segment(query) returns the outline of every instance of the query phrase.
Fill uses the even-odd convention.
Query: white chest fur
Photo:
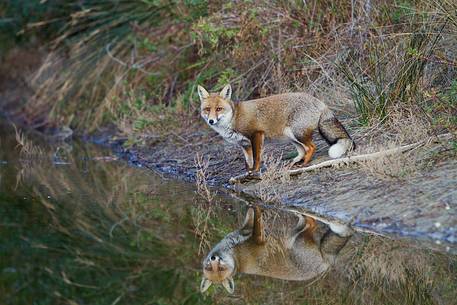
[[[227,142],[234,144],[240,144],[243,142],[249,142],[249,139],[241,134],[230,128],[226,127],[215,126],[211,126],[214,130],[220,134]]]

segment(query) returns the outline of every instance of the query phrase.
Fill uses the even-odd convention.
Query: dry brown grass
[[[406,145],[423,141],[429,137],[431,129],[430,124],[426,116],[422,113],[417,113],[418,109],[414,113],[411,109],[407,110],[399,108],[391,110],[387,124],[377,124],[372,128],[370,138],[367,143],[357,150],[357,154],[370,153],[391,149]],[[372,175],[384,179],[393,179],[404,178],[418,171],[421,167],[424,160],[424,153],[423,148],[409,150],[406,152],[386,155],[379,158],[366,160],[360,163],[361,168]]]
[[[274,157],[270,154],[263,156],[263,162],[265,169],[261,172],[260,177],[260,181],[256,185],[256,196],[259,197],[262,202],[274,203],[275,202],[280,202],[280,195],[277,191],[275,187],[278,183],[286,183],[290,181],[290,177],[287,171],[291,168],[290,164],[284,163],[281,156],[279,157]]]
[[[31,159],[40,157],[44,155],[44,153],[40,146],[35,145],[26,135],[23,131],[19,129],[13,123],[13,125],[15,132],[15,138],[17,143],[16,148],[20,148],[20,155],[22,159]]]
[[[364,161],[359,163],[362,170],[376,177],[383,179],[395,179],[404,178],[413,173],[417,170],[418,161],[415,152],[409,151],[407,152],[387,155],[377,158]],[[393,142],[386,145],[370,147],[375,151],[381,151],[398,147],[398,143]]]
[[[217,193],[211,191],[207,181],[207,172],[209,164],[209,160],[204,158],[203,156],[197,153],[194,160],[197,171],[196,175],[196,179],[197,193],[208,203],[212,203]]]
[[[432,282],[433,266],[427,262],[433,254],[429,252],[419,249],[404,242],[378,237],[371,237],[364,243],[360,244],[353,244],[349,251],[347,259],[348,265],[344,268],[349,272],[348,277],[357,281],[359,277],[363,276],[363,280],[370,283],[374,286],[387,286],[400,287],[407,284],[411,276],[415,276],[418,281],[428,283]]]
[[[162,135],[199,119],[195,115],[200,107],[195,92],[197,82],[216,89],[231,81],[235,99],[239,100],[288,91],[307,91],[319,97],[340,113],[344,113],[371,130],[389,122],[384,118],[392,116],[392,122],[399,107],[403,111],[422,111],[429,106],[428,114],[433,118],[438,116],[433,99],[443,99],[443,94],[455,74],[455,4],[451,1],[417,1],[400,3],[388,0],[370,1],[355,1],[273,2],[261,0],[228,3],[217,2],[201,6],[200,2],[173,3],[170,7],[166,2],[121,1],[113,8],[111,0],[105,0],[81,10],[77,9],[64,19],[69,23],[54,42],[55,49],[46,60],[35,79],[36,97],[28,102],[28,114],[44,124],[66,125],[85,132],[107,122],[112,122],[132,140],[127,143],[144,144],[142,140],[147,134]],[[445,118],[436,125],[452,125],[455,110],[451,104],[442,103]],[[101,27],[90,21],[100,17]],[[39,28],[40,22],[29,26]],[[136,22],[124,22],[131,17]],[[347,71],[350,81],[341,71]],[[381,120],[375,112],[383,113]]]
[[[266,261],[271,257],[277,257],[277,255],[283,256],[287,255],[287,249],[288,245],[286,244],[290,236],[292,228],[294,228],[298,221],[298,218],[294,214],[274,209],[262,209],[262,215],[265,228],[265,234],[267,242],[267,246],[268,256],[264,257]]]
[[[202,156],[198,152],[195,157],[195,165],[197,169],[196,180],[197,193],[203,201],[196,200],[192,212],[192,221],[195,235],[199,240],[198,255],[201,255],[211,247],[209,241],[213,235],[211,233],[214,229],[210,222],[211,217],[213,217],[213,207],[216,203],[214,201],[216,197],[217,193],[210,190],[207,180],[207,170],[210,162]]]
[[[380,299],[390,300],[406,304],[435,304],[440,300],[441,304],[451,304],[453,296],[449,292],[449,285],[455,285],[455,275],[451,268],[455,268],[456,258],[451,256],[421,249],[404,241],[385,239],[385,238],[365,236],[366,237],[357,236],[344,250],[336,269],[341,277],[350,283],[349,298],[358,301],[354,304],[379,304]],[[436,293],[444,288],[447,292],[437,298]],[[443,277],[445,273],[449,274]]]
[[[33,164],[38,163],[42,161],[47,157],[44,150],[40,146],[35,144],[22,130],[17,128],[15,124],[12,124],[14,128],[15,134],[15,139],[17,144],[15,148],[19,150],[19,159],[21,166],[17,171],[16,176],[16,180],[15,191],[19,187],[26,178],[30,176],[32,172],[32,168]]]

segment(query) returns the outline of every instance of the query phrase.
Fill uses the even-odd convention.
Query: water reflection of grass
[[[18,193],[30,199],[25,200],[18,196],[2,194],[3,224],[12,223],[12,227],[4,226],[1,239],[9,241],[3,247],[1,265],[3,271],[0,292],[7,304],[46,304],[64,303],[77,304],[202,304],[211,302],[198,292],[197,264],[195,257],[195,240],[188,211],[190,206],[178,201],[180,195],[172,194],[176,190],[163,189],[159,182],[155,185],[147,185],[152,182],[137,170],[114,164],[89,162],[82,167],[83,160],[77,158],[69,160],[70,165],[56,168],[42,163],[28,169],[28,181],[18,189]],[[14,253],[19,248],[23,249],[18,253]],[[189,202],[189,197],[181,200]]]
[[[325,277],[312,285],[300,282],[287,282],[255,276],[237,276],[235,296],[228,296],[219,286],[212,287],[207,295],[199,294],[198,287],[201,275],[200,258],[198,254],[200,236],[196,236],[196,224],[207,215],[208,200],[193,195],[192,189],[154,179],[145,172],[116,163],[87,161],[102,153],[90,150],[77,151],[67,155],[68,165],[56,167],[46,162],[27,163],[27,174],[16,192],[3,192],[0,196],[1,225],[0,230],[0,300],[2,304],[137,304],[358,304],[452,304],[456,289],[456,260],[439,254],[419,250],[401,242],[365,237],[355,238],[333,270]],[[212,214],[207,220],[207,242],[211,246],[230,230],[239,225],[233,216],[214,205]],[[16,177],[3,177],[3,182],[14,187]]]

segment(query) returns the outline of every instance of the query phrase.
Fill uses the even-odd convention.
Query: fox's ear
[[[244,222],[240,230],[243,235],[251,235],[253,230],[254,224],[254,210],[251,206],[247,211]]]
[[[223,287],[227,290],[228,293],[232,294],[234,291],[235,286],[234,281],[232,277],[225,278],[222,282]]]
[[[198,94],[201,101],[202,101],[208,97],[209,95],[208,91],[204,88],[202,86],[198,85],[197,88]]]
[[[220,96],[225,99],[229,100],[231,99],[232,89],[230,84],[227,84],[222,90],[220,93]]]
[[[200,289],[201,293],[204,293],[212,284],[213,283],[209,280],[205,278],[203,278],[200,285]]]

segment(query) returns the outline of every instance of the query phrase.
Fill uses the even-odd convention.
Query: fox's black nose
[[[217,260],[216,259],[216,257],[214,256],[212,256],[210,257],[211,261]]]
[[[214,120],[212,119],[210,119],[209,122],[209,124],[213,125],[214,124]]]

